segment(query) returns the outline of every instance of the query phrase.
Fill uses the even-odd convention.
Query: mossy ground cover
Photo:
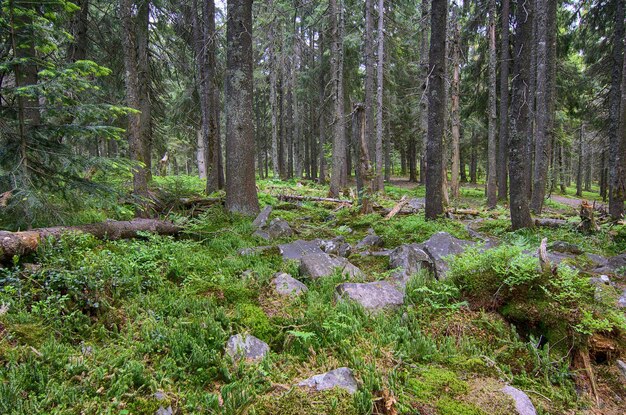
[[[0,414],[151,414],[170,405],[180,413],[253,414],[381,414],[381,402],[393,396],[395,410],[401,414],[511,414],[511,401],[498,391],[507,382],[528,392],[541,414],[581,413],[592,406],[592,400],[577,394],[566,348],[559,347],[557,336],[580,325],[578,342],[595,332],[614,333],[624,329],[617,313],[604,322],[592,304],[587,291],[578,292],[579,275],[564,274],[557,280],[544,281],[520,251],[537,247],[542,237],[569,240],[598,253],[618,252],[624,242],[619,228],[604,229],[594,242],[570,229],[509,233],[505,217],[494,217],[493,212],[483,212],[480,230],[506,241],[504,249],[490,259],[475,252],[455,261],[453,278],[444,283],[433,281],[428,274],[415,275],[407,287],[405,305],[396,310],[371,315],[354,303],[335,300],[335,288],[342,280],[340,276],[306,283],[310,291],[295,300],[278,298],[269,286],[273,274],[281,270],[297,277],[297,264],[282,261],[276,249],[245,257],[239,250],[267,243],[254,237],[250,219],[226,214],[217,206],[197,217],[171,216],[185,226],[185,235],[177,239],[148,235],[131,241],[101,241],[85,235],[68,235],[59,242],[47,244],[34,258],[15,259],[15,264],[0,271]],[[422,214],[399,216],[385,223],[379,215],[358,216],[354,207],[336,211],[336,205],[308,202],[297,204],[277,200],[280,192],[325,196],[327,188],[318,185],[260,181],[261,203],[274,205],[272,216],[285,218],[298,233],[293,238],[309,239],[342,235],[353,244],[373,228],[389,247],[426,240],[435,232],[446,231],[460,238],[470,238],[465,224],[455,220],[425,221]],[[302,379],[343,366],[352,368],[361,386],[353,396],[339,390],[315,393],[292,386]],[[270,345],[271,354],[257,365],[236,364],[223,354],[227,337],[240,331],[252,334]],[[522,330],[516,311],[532,303],[555,318],[567,316],[571,324],[562,333],[550,326],[554,338],[540,340],[541,320],[534,321],[537,330],[531,333]],[[356,253],[349,259],[367,272],[364,280],[385,279],[386,259],[362,257]],[[419,196],[422,189],[387,186],[387,195],[379,203],[391,207],[402,195]],[[201,194],[201,182],[190,179],[171,179],[171,188],[184,195]],[[602,387],[625,396],[608,365],[597,369]],[[475,297],[492,299],[504,280],[508,283],[504,303],[475,307]],[[476,188],[463,188],[462,207],[480,207],[482,194]],[[589,311],[587,321],[584,313],[570,314],[572,308]],[[499,269],[502,263],[514,263],[513,268]],[[538,287],[554,287],[547,294]],[[581,308],[567,302],[581,301]]]

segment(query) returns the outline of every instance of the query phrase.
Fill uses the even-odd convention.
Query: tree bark
[[[326,183],[326,170],[325,147],[325,143],[326,139],[325,135],[326,129],[325,114],[324,109],[326,105],[326,97],[325,88],[326,86],[324,72],[324,48],[322,31],[320,31],[318,37],[319,66],[320,70],[319,79],[319,113],[318,117],[319,135],[319,152],[318,156],[319,160],[319,183],[322,184]]]
[[[583,121],[580,127],[579,141],[578,146],[578,158],[577,162],[576,183],[576,197],[582,197],[583,183],[583,145],[585,129],[585,125]]]
[[[624,172],[623,164],[626,160],[623,160],[622,154],[624,143],[624,138],[619,136],[620,130],[620,106],[622,82],[622,75],[624,47],[624,17],[626,7],[623,0],[615,0],[615,26],[613,43],[612,58],[611,84],[609,94],[609,140],[610,144],[609,159],[610,178],[609,191],[609,213],[613,219],[621,219],[624,215]]]
[[[422,25],[420,33],[420,49],[419,66],[421,86],[421,95],[419,107],[420,111],[419,126],[422,139],[422,147],[420,165],[420,184],[426,185],[427,172],[426,152],[428,137],[428,109],[429,63],[428,59],[429,49],[429,43],[430,23],[429,10],[430,0],[422,0],[421,5],[421,21]]]
[[[279,68],[276,58],[275,41],[275,32],[276,18],[273,9],[273,0],[268,0],[268,7],[273,16],[269,26],[268,40],[269,48],[269,81],[271,129],[272,170],[274,179],[280,178],[279,151],[277,114],[278,110],[277,105],[277,75],[276,73]]]
[[[509,114],[508,116],[509,99],[509,0],[502,0],[501,5],[501,49],[500,54],[501,58],[500,69],[500,118],[499,133],[498,156],[498,170],[497,174],[498,192],[498,198],[501,200],[506,200],[508,196],[508,154],[509,132]]]
[[[377,88],[376,127],[376,145],[375,184],[374,189],[377,191],[384,191],[383,162],[383,100],[384,78],[384,61],[385,57],[384,50],[384,0],[378,0],[378,40],[377,63]]]
[[[451,180],[450,187],[452,199],[458,199],[459,195],[460,179],[459,180],[460,168],[460,25],[457,7],[453,5],[454,9],[452,26],[453,24],[452,57],[451,61],[453,68],[451,88],[451,147],[452,152],[451,169]]]
[[[510,164],[509,168],[510,182],[510,208],[512,228],[516,229],[533,227],[526,189],[527,189],[525,169],[528,122],[528,102],[526,101],[529,72],[530,45],[532,34],[532,28],[527,9],[533,8],[529,0],[521,0],[516,7],[516,19],[517,25],[515,39],[515,45],[514,78],[512,86],[512,95],[511,106],[509,156]]]
[[[150,0],[136,0],[137,16],[137,21],[135,26],[137,47],[137,63],[139,92],[140,128],[140,134],[142,157],[142,161],[145,165],[145,169],[148,183],[152,178],[152,163],[151,159],[152,139],[152,129],[151,100],[150,96],[151,85],[149,49],[149,38]]]
[[[75,4],[80,7],[79,11],[75,12],[71,19],[70,26],[70,32],[74,39],[70,44],[68,50],[68,60],[71,62],[75,62],[79,60],[85,60],[87,55],[88,39],[87,35],[89,14],[89,0],[75,0]]]
[[[333,103],[334,108],[333,131],[333,145],[332,172],[329,195],[336,198],[347,185],[346,150],[344,110],[343,63],[344,61],[343,50],[344,25],[343,20],[343,4],[342,0],[329,0],[330,8],[331,34],[332,32],[331,47],[331,81],[333,85]]]
[[[375,96],[376,66],[374,56],[374,29],[373,18],[374,8],[373,4],[374,0],[365,0],[365,25],[364,42],[365,86],[364,90],[365,94],[365,131],[368,148],[368,153],[370,158],[370,162],[375,166],[377,156],[376,151],[375,111]]]
[[[365,109],[362,104],[357,103],[354,107],[353,114],[353,126],[355,137],[359,141],[354,143],[355,147],[358,147],[359,158],[358,159],[358,174],[360,185],[357,190],[361,208],[360,209],[361,214],[368,214],[373,212],[372,199],[374,179],[368,152],[368,144],[365,132]]]
[[[62,235],[73,232],[88,233],[100,239],[107,239],[111,240],[135,238],[142,232],[151,232],[163,235],[176,235],[181,231],[180,227],[170,222],[154,219],[134,219],[130,221],[107,221],[99,223],[77,226],[65,226],[35,229],[29,231],[17,232],[0,231],[0,261],[4,262],[9,261],[16,255],[27,255],[36,252],[43,240],[48,238],[59,239]]]
[[[257,213],[259,209],[255,180],[255,169],[254,150],[253,111],[253,66],[252,43],[252,0],[227,0],[227,56],[226,79],[226,207],[228,211],[249,215]]]
[[[548,54],[548,16],[548,0],[536,0],[537,37],[536,48],[536,114],[535,118],[536,122],[535,159],[533,192],[531,202],[531,208],[536,214],[540,214],[542,210],[545,194],[548,170],[548,163],[550,152],[550,147],[548,131],[548,120],[549,100],[547,80],[548,74],[548,64],[547,60]]]
[[[497,106],[496,87],[496,37],[495,24],[496,0],[489,0],[489,85],[488,108],[489,119],[488,120],[488,164],[487,187],[487,206],[491,209],[495,208],[497,203],[497,187],[496,158],[497,154],[496,141]]]
[[[444,83],[446,50],[447,17],[448,11],[447,0],[433,0],[431,11],[431,27],[432,33],[430,43],[429,57],[428,114],[428,126],[426,154],[426,166],[428,178],[426,182],[426,199],[425,214],[427,219],[435,219],[444,214],[443,175],[443,145],[445,106],[445,87]]]

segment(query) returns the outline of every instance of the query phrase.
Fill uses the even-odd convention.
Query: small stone
[[[345,390],[354,395],[358,388],[358,385],[351,369],[344,367],[336,369],[322,374],[316,375],[297,384],[299,386],[312,388],[318,391],[328,390],[337,387]]]
[[[411,200],[410,198],[406,205],[409,210],[414,213],[415,213],[425,208],[425,198],[412,198]]]
[[[416,246],[420,248],[429,255],[434,264],[435,277],[438,279],[444,279],[448,270],[447,262],[451,256],[461,254],[468,246],[473,245],[473,242],[459,239],[452,236],[446,232],[438,232],[431,236],[431,238],[425,242]]]
[[[625,289],[620,297],[617,302],[617,307],[620,308],[626,308],[626,289]]]
[[[529,397],[522,391],[516,388],[509,386],[505,386],[501,391],[508,395],[514,400],[516,410],[518,415],[535,415],[537,414],[536,410]]]
[[[345,240],[344,236],[338,236],[330,240],[321,240],[319,245],[321,249],[325,252],[329,254],[336,255],[343,257],[347,257],[350,255],[352,247]]]
[[[236,360],[244,359],[248,361],[258,361],[264,358],[269,351],[269,347],[266,343],[251,335],[247,334],[238,334],[230,337],[226,346],[226,353]]]
[[[272,279],[276,292],[281,295],[293,297],[297,296],[309,290],[306,285],[294,278],[290,275],[286,273],[279,273]]]
[[[259,214],[252,223],[252,224],[255,229],[259,229],[264,228],[266,224],[272,211],[272,207],[271,205],[267,205]]]
[[[370,248],[381,248],[384,244],[383,239],[377,235],[372,231],[357,244],[356,248],[360,250]]]
[[[159,390],[154,393],[154,398],[159,401],[162,401],[167,399],[167,396],[163,391]]]
[[[162,406],[156,411],[155,415],[172,415],[174,414],[173,410],[171,406],[169,406],[166,408],[165,408]]]
[[[348,283],[340,284],[336,289],[337,293],[339,297],[347,297],[355,301],[360,304],[365,308],[372,311],[377,311],[386,308],[392,308],[400,306],[404,303],[404,295],[390,283],[385,281],[379,281],[368,283]]]
[[[288,223],[288,222],[281,218],[276,218],[271,221],[267,229],[267,231],[272,239],[276,239],[278,238],[292,236],[293,232]]]

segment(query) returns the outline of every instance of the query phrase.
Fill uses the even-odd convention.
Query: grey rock
[[[358,390],[358,385],[351,369],[344,367],[336,369],[322,374],[316,375],[297,384],[299,386],[312,388],[318,391],[328,390],[336,387],[341,388],[347,391],[351,394],[353,394]]]
[[[592,263],[592,267],[595,268],[604,267],[608,265],[608,259],[602,256],[594,254],[588,253],[584,256]]]
[[[624,379],[624,383],[626,383],[626,363],[620,360],[616,360],[616,364],[621,374]]]
[[[250,361],[257,361],[263,359],[269,351],[269,347],[266,343],[251,335],[247,334],[236,334],[229,338],[226,345],[226,353],[231,356],[235,360],[239,360],[244,359]]]
[[[412,212],[417,212],[425,208],[425,198],[412,198],[407,202],[406,207]]]
[[[256,230],[253,234],[254,236],[258,237],[267,241],[269,241],[271,238],[269,234],[266,230],[264,230],[258,229],[260,230]]]
[[[529,397],[522,391],[516,388],[509,386],[505,386],[501,391],[508,395],[514,400],[515,404],[516,411],[518,415],[536,415],[537,413],[535,408]]]
[[[259,254],[272,249],[274,247],[270,246],[259,246],[255,247],[251,247],[242,249],[239,251],[239,255],[244,256],[250,256],[254,255]]]
[[[159,401],[162,401],[167,399],[167,396],[163,391],[159,390],[154,393],[154,398]]]
[[[567,253],[576,255],[580,255],[584,252],[579,246],[563,241],[556,241],[548,246],[548,250],[554,252]]]
[[[445,232],[438,232],[431,236],[426,242],[416,245],[428,254],[434,264],[435,278],[440,279],[444,279],[449,268],[447,263],[450,256],[461,254],[468,246],[473,245],[473,242],[463,240],[456,238]]]
[[[288,223],[288,222],[281,218],[276,218],[272,220],[267,228],[267,232],[272,240],[278,238],[292,236],[293,232]]]
[[[303,283],[294,278],[290,275],[286,273],[279,273],[275,275],[272,281],[274,285],[276,292],[282,295],[291,297],[295,297],[309,290]]]
[[[290,243],[278,245],[280,253],[285,260],[300,260],[304,255],[311,254],[321,254],[325,253],[320,248],[318,241],[312,241],[298,240]]]
[[[404,302],[404,295],[390,283],[385,281],[367,283],[344,283],[339,285],[336,289],[339,298],[346,297],[361,304],[365,308],[372,311],[377,311],[386,308],[391,308],[401,306]]]
[[[325,252],[329,254],[337,255],[343,257],[348,257],[351,252],[351,245],[346,242],[344,236],[338,236],[330,240],[320,240],[319,243],[320,248]]]
[[[172,415],[174,414],[173,410],[171,406],[169,406],[166,408],[165,408],[162,406],[161,405],[157,411],[156,411],[155,415]]]
[[[343,276],[354,277],[363,275],[362,271],[352,264],[348,262],[345,258],[339,258],[333,257],[323,252],[319,253],[310,253],[303,255],[300,261],[300,268],[299,268],[301,275],[314,279],[325,277],[332,275],[336,269],[340,269]]]
[[[626,288],[622,293],[617,302],[617,307],[620,308],[626,308]]]
[[[608,259],[608,265],[611,269],[613,274],[624,276],[624,271],[626,268],[626,253],[622,253],[622,254],[612,257]]]
[[[272,211],[272,207],[271,205],[267,205],[259,214],[252,223],[255,229],[259,229],[264,228],[266,224]]]
[[[372,229],[371,232],[360,241],[358,243],[356,247],[359,250],[371,248],[381,248],[384,244],[383,239],[374,233]]]
[[[417,273],[422,269],[432,269],[432,265],[430,257],[421,249],[413,245],[407,245],[405,244],[398,247],[391,252],[389,256],[389,267],[396,270],[393,274],[394,279],[398,280],[402,285],[406,285],[411,276]]]

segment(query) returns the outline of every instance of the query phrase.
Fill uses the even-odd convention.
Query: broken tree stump
[[[589,234],[596,232],[600,229],[599,228],[595,220],[594,213],[594,207],[587,200],[583,200],[580,207],[580,213],[579,213],[581,220],[580,224],[579,224],[577,229],[584,233]]]

